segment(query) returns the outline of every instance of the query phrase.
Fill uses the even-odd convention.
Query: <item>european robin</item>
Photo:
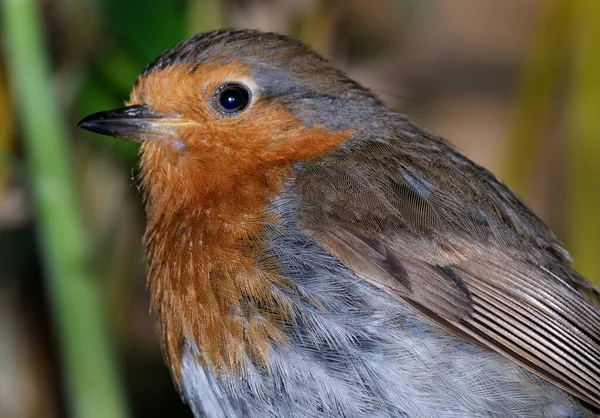
[[[180,392],[196,416],[223,417],[591,417],[600,406],[600,290],[572,269],[570,256],[544,224],[494,175],[472,162],[444,140],[420,128],[303,44],[281,35],[244,30],[222,30],[194,36],[160,55],[138,78],[126,107],[87,116],[78,125],[86,130],[141,142],[141,181],[145,195],[147,226],[144,238],[151,303],[157,315],[164,356]]]

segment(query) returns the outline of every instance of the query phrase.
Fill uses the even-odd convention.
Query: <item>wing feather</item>
[[[447,144],[439,142],[422,157],[424,150],[412,143],[390,144],[370,142],[340,150],[305,165],[294,190],[304,201],[300,229],[360,277],[405,302],[426,318],[459,336],[502,354],[593,406],[600,408],[600,290],[571,269],[569,256],[543,224],[498,180],[488,172],[468,161]]]

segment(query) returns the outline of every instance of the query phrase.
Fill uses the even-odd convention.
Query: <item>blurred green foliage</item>
[[[565,140],[562,150],[568,174],[563,198],[555,199],[561,207],[565,221],[560,227],[565,240],[574,257],[575,265],[579,271],[600,285],[600,56],[595,51],[600,43],[600,3],[594,0],[554,0],[546,3],[537,27],[530,51],[520,78],[513,114],[512,134],[509,138],[503,178],[518,192],[526,197],[532,186],[535,174],[535,167],[548,144],[549,121],[555,118],[556,97],[562,94],[568,97],[565,106]],[[566,89],[563,84],[564,72],[568,74]],[[560,193],[560,187],[556,187],[553,192]]]
[[[61,360],[65,373],[65,386],[70,400],[69,409],[73,416],[94,418],[107,417],[123,418],[127,416],[123,401],[123,394],[112,355],[105,322],[105,311],[99,299],[100,292],[89,266],[91,253],[75,190],[73,171],[66,139],[68,135],[52,90],[49,86],[50,73],[40,31],[41,21],[39,9],[33,0],[11,0],[3,3],[3,23],[7,61],[11,77],[12,89],[19,112],[24,144],[27,151],[29,173],[32,187],[32,196],[39,233],[41,250],[47,276],[47,287],[60,346]]]

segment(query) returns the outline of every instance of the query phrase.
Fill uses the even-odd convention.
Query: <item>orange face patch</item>
[[[174,115],[181,118],[181,122],[174,126],[173,139],[179,143],[173,151],[188,151],[192,154],[232,154],[238,162],[248,158],[255,164],[276,164],[310,159],[329,151],[349,138],[351,131],[332,131],[321,126],[307,127],[281,103],[261,98],[260,89],[251,77],[248,68],[240,62],[233,62],[226,65],[206,64],[195,68],[185,65],[170,67],[162,71],[152,73],[138,80],[127,105],[148,104],[153,110],[166,115]],[[214,93],[219,86],[229,82],[238,82],[247,85],[253,96],[248,108],[235,116],[223,116],[214,107]]]
[[[141,150],[141,174],[146,197],[147,229],[144,239],[148,263],[148,280],[152,296],[152,304],[159,317],[164,352],[174,374],[178,377],[184,340],[193,340],[200,352],[199,361],[215,370],[235,370],[246,358],[268,366],[267,355],[269,344],[284,342],[283,326],[292,314],[291,309],[273,288],[288,286],[276,259],[265,256],[267,250],[265,223],[270,221],[266,208],[293,174],[293,162],[309,159],[330,151],[351,136],[348,131],[331,131],[319,126],[307,127],[282,104],[261,98],[259,89],[249,75],[248,69],[240,62],[224,65],[206,64],[190,72],[190,66],[176,66],[144,76],[135,86],[128,105],[142,104],[177,121],[163,138],[154,138],[143,143]],[[222,116],[213,106],[213,96],[216,89],[225,82],[242,82],[254,92],[251,104],[240,114],[230,117]]]

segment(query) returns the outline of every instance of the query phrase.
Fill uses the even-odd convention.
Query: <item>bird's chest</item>
[[[198,361],[203,349],[192,340],[186,341],[181,364],[181,386],[183,395],[198,416],[223,417],[413,417],[434,416],[443,417],[578,416],[576,406],[567,395],[501,356],[461,340],[424,321],[401,303],[357,277],[296,229],[294,218],[281,211],[281,223],[274,227],[267,227],[269,253],[278,259],[289,286],[276,289],[293,313],[282,328],[282,340],[269,342],[265,363],[257,363],[247,359],[234,370],[215,372]]]

